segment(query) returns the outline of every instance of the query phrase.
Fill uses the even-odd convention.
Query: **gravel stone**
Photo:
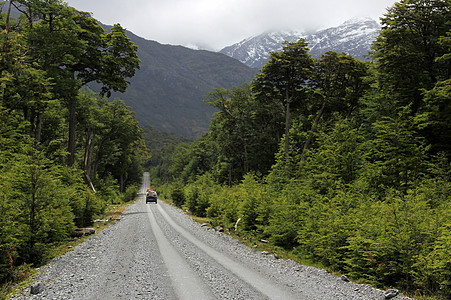
[[[179,209],[165,204],[161,201],[157,204],[146,204],[142,196],[122,214],[121,221],[92,236],[66,254],[52,260],[49,264],[42,268],[33,285],[40,284],[42,290],[37,294],[31,294],[32,284],[10,299],[174,299],[182,298],[177,293],[154,236],[149,218],[154,217],[165,237],[183,258],[209,290],[208,294],[217,299],[279,299],[275,297],[270,298],[244,278],[211,256],[191,239],[187,238],[171,225],[164,215],[168,215],[177,225],[187,231],[197,242],[213,249],[225,257],[247,268],[251,274],[265,278],[273,284],[293,295],[292,299],[332,299],[336,300],[361,299],[387,299],[387,293],[369,286],[346,281],[321,269],[301,265],[291,260],[276,259],[274,255],[267,255],[246,246],[226,233],[211,230],[208,226],[201,226]],[[398,293],[390,299],[407,299]]]

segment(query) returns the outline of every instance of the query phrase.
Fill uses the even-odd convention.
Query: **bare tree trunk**
[[[95,193],[96,193],[95,187],[94,187],[92,182],[91,179],[88,174],[85,173],[85,181],[87,185],[88,183],[89,188]]]
[[[91,129],[88,129],[86,132],[85,152],[84,159],[84,170],[91,178],[92,176],[92,156],[93,142],[94,134],[93,134]]]
[[[86,133],[86,141],[85,150],[84,165],[85,177],[85,181],[89,186],[94,193],[96,192],[91,179],[94,175],[93,173],[92,175],[92,161],[93,141],[95,134],[91,132],[93,131],[89,128]]]

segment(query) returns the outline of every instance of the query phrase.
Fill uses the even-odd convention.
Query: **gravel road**
[[[40,270],[40,274],[35,279],[34,285],[41,284],[43,290],[37,295],[30,295],[30,286],[10,299],[263,299],[386,299],[385,292],[368,286],[345,281],[320,269],[304,266],[289,260],[277,259],[273,256],[249,249],[240,242],[223,233],[199,225],[180,210],[161,202],[146,204],[142,194],[134,204],[130,205],[118,223],[89,238],[70,252],[53,260]],[[149,186],[148,174],[145,174],[142,192]],[[400,294],[390,299],[407,299]]]

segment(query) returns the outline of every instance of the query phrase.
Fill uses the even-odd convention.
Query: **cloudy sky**
[[[396,1],[390,0],[223,0],[64,0],[76,9],[93,13],[93,17],[108,25],[119,23],[127,29],[144,38],[157,41],[166,44],[192,46],[196,45],[206,49],[219,50],[250,36],[257,35],[266,31],[276,29],[311,30],[337,26],[353,17],[371,17],[378,21],[381,16],[385,13],[387,8],[392,6]]]

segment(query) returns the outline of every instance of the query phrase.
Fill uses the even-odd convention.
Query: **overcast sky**
[[[257,35],[269,30],[276,29],[310,30],[337,26],[353,17],[371,17],[378,21],[381,16],[385,14],[387,8],[392,6],[396,1],[392,0],[65,0],[68,4],[76,9],[93,13],[93,17],[105,24],[111,25],[117,23],[141,37],[167,44],[191,46],[196,45],[206,49],[218,50],[242,40],[250,36]]]

